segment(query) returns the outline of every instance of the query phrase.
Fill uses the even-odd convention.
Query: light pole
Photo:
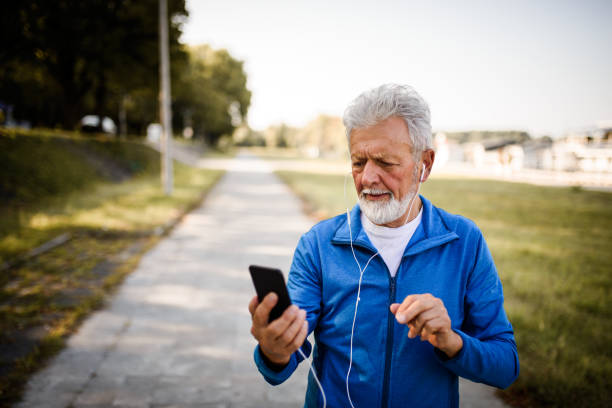
[[[159,0],[160,65],[160,116],[162,128],[162,137],[160,138],[161,148],[161,176],[163,188],[166,195],[171,195],[173,188],[173,174],[171,153],[172,131],[171,108],[171,97],[169,67],[169,49],[167,7],[167,0]]]

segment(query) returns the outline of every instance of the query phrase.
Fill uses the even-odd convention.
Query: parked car
[[[80,128],[82,132],[87,133],[102,133],[114,135],[117,133],[117,128],[115,122],[109,117],[105,116],[103,117],[95,115],[86,115],[81,119],[80,124]]]

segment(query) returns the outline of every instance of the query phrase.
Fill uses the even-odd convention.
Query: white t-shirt
[[[416,230],[421,221],[422,215],[422,207],[417,216],[408,223],[403,226],[396,228],[391,228],[377,225],[373,223],[361,212],[361,221],[368,237],[383,259],[387,266],[393,278],[396,274],[398,269],[405,249],[412,236]]]

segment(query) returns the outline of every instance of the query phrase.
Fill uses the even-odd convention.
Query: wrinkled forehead
[[[384,129],[373,130],[363,129],[356,129],[351,132],[351,137],[349,141],[349,151],[351,155],[367,155],[373,158],[409,154],[414,153],[414,147],[411,139],[408,135],[401,132],[396,132],[392,130],[388,132]]]
[[[411,155],[412,151],[409,145],[405,145],[405,148],[401,149],[395,148],[386,148],[383,146],[377,146],[370,145],[366,146],[360,146],[349,149],[350,158],[355,159],[359,159],[366,158],[374,160],[379,160],[400,159],[408,155]]]
[[[396,116],[391,116],[367,126],[360,126],[352,128],[348,136],[349,142],[357,135],[371,135],[379,137],[392,137],[397,141],[404,141],[411,142],[410,128],[403,118]]]

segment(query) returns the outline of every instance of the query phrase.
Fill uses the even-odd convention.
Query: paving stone
[[[19,408],[66,408],[72,403],[75,396],[75,392],[56,391],[52,393],[43,393],[36,395],[30,395],[27,400],[22,401],[15,406]]]
[[[163,405],[155,404],[151,405],[151,408],[229,408],[229,405],[224,403],[196,403],[194,404],[161,404]]]
[[[152,400],[152,395],[157,385],[158,376],[127,376],[121,386],[117,388],[113,402],[112,407],[148,408]]]
[[[97,376],[93,378],[77,396],[73,404],[75,406],[96,406],[101,405],[110,406],[114,400],[118,389],[121,385],[121,382],[119,378],[110,378]]]

